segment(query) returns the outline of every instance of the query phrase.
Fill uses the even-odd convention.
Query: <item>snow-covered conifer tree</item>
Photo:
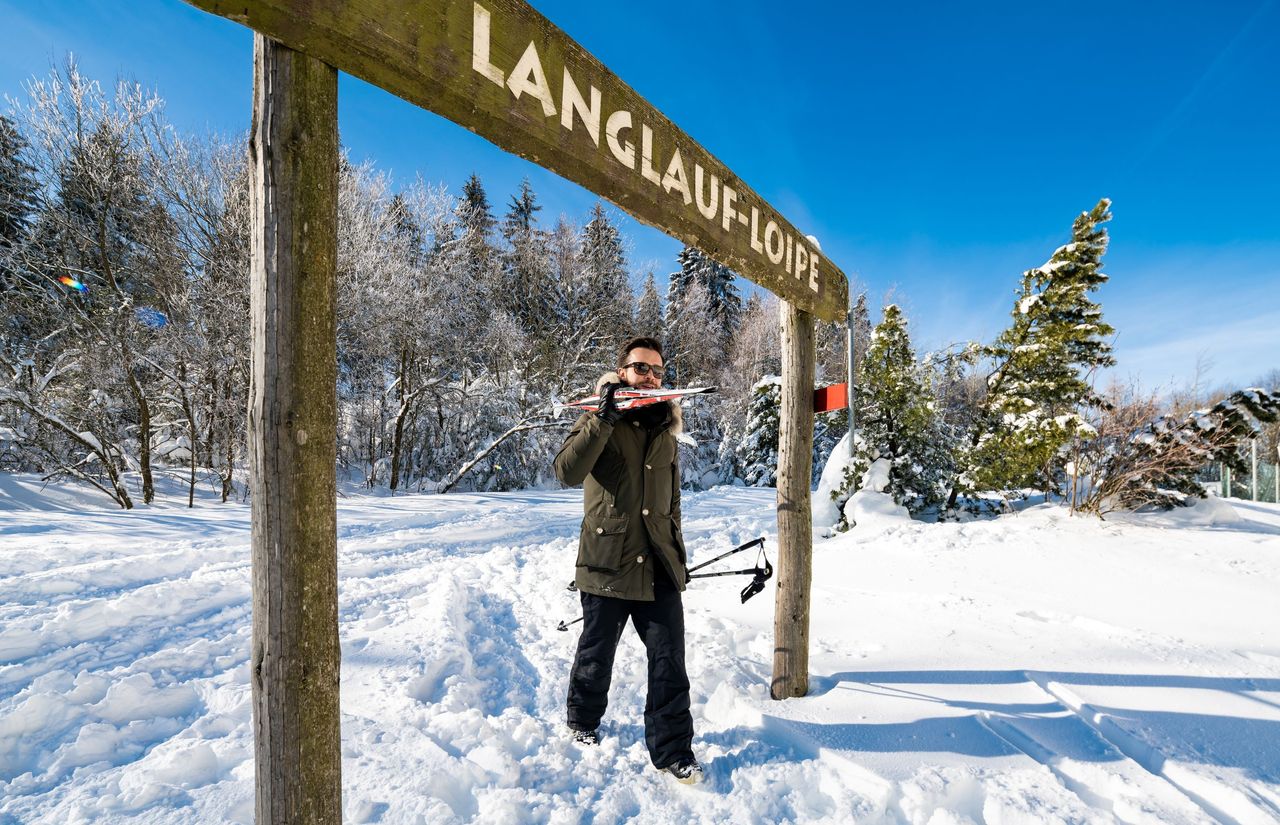
[[[781,385],[781,379],[776,375],[768,375],[754,383],[742,434],[735,447],[735,459],[738,477],[748,486],[775,487],[778,462]]]
[[[10,267],[17,265],[11,253],[25,238],[30,220],[36,210],[39,185],[36,179],[36,169],[27,159],[29,144],[12,120],[0,114],[0,291],[10,283]]]
[[[589,292],[595,296],[595,311],[602,323],[602,330],[607,337],[605,347],[611,354],[632,333],[633,311],[633,294],[630,287],[625,256],[619,230],[599,202],[592,209],[591,218],[583,229],[580,251],[583,271]]]
[[[653,272],[649,272],[644,281],[636,305],[634,325],[637,334],[645,335],[662,340],[664,334],[662,302]]]
[[[549,315],[554,319],[549,334],[554,344],[552,368],[555,382],[548,387],[554,396],[562,398],[569,394],[589,392],[608,361],[606,325],[608,320],[597,311],[599,297],[586,275],[581,254],[581,233],[562,216],[548,236],[549,271],[551,283]]]
[[[459,255],[471,289],[475,291],[478,300],[489,302],[497,300],[501,291],[499,259],[493,236],[497,224],[486,192],[478,175],[473,173],[464,183],[457,205],[457,226],[461,248],[454,254]]]
[[[737,425],[726,425],[724,442],[720,452],[723,481],[727,482],[736,477],[749,486],[775,486],[778,461],[781,394],[781,379],[775,374],[768,374],[752,386],[746,413]],[[847,411],[839,410],[815,416],[811,482],[817,485],[825,462],[847,429]]]
[[[46,189],[21,266],[35,277],[25,285],[33,302],[43,302],[48,318],[58,319],[56,338],[41,338],[40,351],[27,354],[38,362],[45,357],[58,361],[57,371],[39,386],[51,405],[65,405],[62,416],[43,406],[31,394],[19,395],[29,412],[63,434],[65,446],[74,452],[88,447],[95,460],[82,464],[72,461],[62,469],[74,475],[92,464],[111,486],[113,496],[125,507],[133,506],[117,472],[127,466],[140,472],[143,501],[154,500],[151,453],[154,430],[152,407],[158,376],[150,350],[157,342],[158,296],[163,281],[181,278],[186,262],[179,248],[175,223],[161,200],[154,173],[152,132],[163,101],[135,85],[121,83],[111,97],[70,62],[47,78],[29,84],[30,100],[18,108],[23,130],[32,144],[32,160]],[[83,427],[67,418],[83,417]],[[92,430],[92,442],[81,437]]]
[[[508,246],[502,256],[504,273],[503,298],[507,309],[520,323],[533,342],[541,342],[546,338],[548,292],[550,287],[550,278],[545,234],[537,225],[536,213],[542,209],[527,178],[521,182],[520,190],[512,198],[502,224],[502,234]],[[540,343],[534,343],[535,348],[541,349]]]
[[[676,258],[681,268],[671,275],[668,290],[668,304],[679,305],[683,299],[684,292],[694,283],[700,284],[706,292],[710,314],[716,320],[719,331],[718,340],[728,342],[739,325],[743,309],[742,300],[736,284],[736,277],[732,270],[710,258],[698,248],[685,246]]]
[[[925,369],[917,361],[909,338],[905,317],[895,304],[884,309],[884,318],[873,332],[868,350],[861,366],[862,380],[858,397],[857,440],[854,460],[846,471],[843,485],[834,495],[840,504],[859,489],[863,474],[875,460],[883,458],[890,461],[889,487],[885,491],[915,514],[941,502],[945,491],[944,486],[951,470],[949,439],[940,421]]]
[[[1091,211],[1081,214],[1074,222],[1071,242],[1057,249],[1046,263],[1025,273],[1011,314],[1013,322],[982,354],[995,366],[988,377],[986,397],[981,401],[967,451],[961,459],[962,472],[953,485],[948,506],[954,506],[959,491],[1053,487],[1062,462],[1060,450],[1084,424],[1079,408],[1099,402],[1088,381],[1095,370],[1115,364],[1108,338],[1115,330],[1103,321],[1101,307],[1090,297],[1107,279],[1100,266],[1109,240],[1104,225],[1110,218],[1110,202],[1104,198]]]

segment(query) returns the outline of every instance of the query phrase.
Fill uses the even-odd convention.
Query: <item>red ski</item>
[[[717,387],[697,387],[682,389],[620,389],[615,392],[614,399],[619,411],[657,403],[682,399],[689,396],[717,392]],[[601,397],[597,394],[558,406],[592,411],[598,407]]]

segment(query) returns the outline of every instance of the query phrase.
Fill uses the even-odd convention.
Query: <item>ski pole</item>
[[[746,543],[745,543],[714,558],[689,569],[690,575],[695,571],[736,553],[742,552],[756,546],[762,546],[765,540],[763,536]]]
[[[740,570],[705,573],[694,575],[693,571],[698,570],[734,554],[745,551],[758,546],[762,547],[765,541],[765,537],[760,537],[732,549],[714,558],[688,569],[689,579],[737,575],[752,575],[753,579],[740,593],[741,601],[744,603],[755,595],[763,591],[766,582],[772,577],[773,569],[767,557],[763,558],[764,566]],[[556,627],[560,631],[567,631],[572,624],[582,621],[584,616],[572,621],[561,620]],[[575,583],[570,582],[566,589],[572,591],[577,591]]]

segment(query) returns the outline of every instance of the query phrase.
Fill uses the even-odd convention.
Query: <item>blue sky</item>
[[[952,3],[635,3],[538,0],[534,5],[725,163],[800,228],[819,237],[825,251],[878,306],[887,296],[906,307],[920,349],[993,336],[1005,325],[1018,277],[1067,239],[1072,219],[1103,196],[1113,199],[1112,244],[1105,263],[1112,280],[1097,296],[1117,331],[1118,373],[1138,377],[1149,390],[1185,384],[1200,354],[1213,361],[1212,381],[1240,386],[1280,363],[1280,2]],[[232,132],[246,128],[250,103],[252,38],[247,30],[173,0],[0,0],[0,92],[21,99],[23,81],[73,52],[87,74],[107,81],[121,74],[155,89],[168,101],[168,117],[182,130]],[[530,177],[549,221],[562,212],[581,221],[596,197],[442,119],[345,75],[340,84],[340,136],[356,159],[369,158],[406,181],[419,173],[456,191],[469,173],[478,171],[500,211],[523,177]],[[622,215],[634,272],[670,273],[680,244]]]

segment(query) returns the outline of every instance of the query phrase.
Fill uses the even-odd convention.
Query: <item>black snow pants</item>
[[[586,593],[580,593],[584,617],[582,634],[570,676],[568,695],[568,726],[576,730],[596,730],[606,710],[615,652],[629,618],[646,647],[648,659],[648,684],[644,718],[645,738],[652,763],[660,770],[692,754],[693,725],[690,710],[689,684],[685,664],[683,608],[680,593],[664,576],[658,576],[655,585],[655,600],[650,602],[604,597]]]

